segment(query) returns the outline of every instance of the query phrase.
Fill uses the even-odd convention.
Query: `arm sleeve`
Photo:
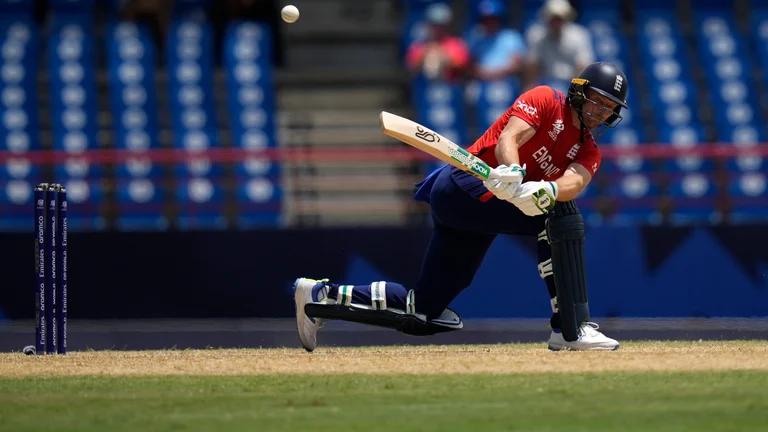
[[[589,171],[593,177],[601,165],[601,154],[599,149],[592,138],[585,143],[585,147],[582,152],[581,150],[573,162],[582,165]]]
[[[510,110],[510,115],[519,117],[533,127],[538,130],[542,122],[542,118],[547,117],[547,115],[553,108],[555,104],[555,94],[552,88],[545,86],[540,86],[523,93],[513,104]]]

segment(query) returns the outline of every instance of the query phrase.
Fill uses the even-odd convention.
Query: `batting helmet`
[[[588,100],[584,91],[588,88],[618,104],[614,109],[614,114],[605,119],[604,126],[613,128],[621,121],[622,117],[620,113],[621,108],[627,108],[626,99],[628,88],[628,81],[626,75],[614,64],[603,62],[598,62],[589,65],[575,78],[571,82],[568,92],[568,103],[578,111],[581,120],[584,100]],[[598,134],[604,132],[604,127]]]

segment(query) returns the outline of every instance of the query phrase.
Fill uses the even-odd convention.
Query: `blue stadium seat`
[[[103,207],[106,201],[106,194],[104,188],[103,182],[99,180],[91,180],[73,179],[64,183],[67,190],[67,202],[68,206],[67,215],[67,222],[69,231],[99,231],[106,229],[106,222],[103,216]]]
[[[243,229],[283,226],[282,205],[282,197],[283,193],[275,179],[260,177],[239,179],[237,183],[235,198],[236,202],[236,218],[238,227]]]
[[[759,108],[755,89],[751,77],[753,62],[748,54],[745,42],[740,34],[731,9],[728,4],[723,3],[720,8],[699,8],[695,11],[694,32],[697,38],[698,53],[701,67],[712,88],[710,101],[718,128],[726,133],[733,128],[743,126],[752,126],[759,123]]]
[[[601,164],[600,170],[607,173],[622,173],[626,174],[639,173],[647,173],[654,170],[654,164],[650,159],[635,155],[631,156],[623,156],[613,159],[605,158]],[[635,145],[616,145],[615,148],[631,148],[636,147]]]
[[[421,124],[437,132],[461,146],[465,147],[469,146],[465,111],[463,86],[438,80],[430,80],[421,76],[413,79],[411,88],[415,99],[414,104],[416,111],[416,121]],[[431,172],[442,164],[429,162],[424,167],[424,172]]]
[[[720,141],[732,143],[734,147],[746,149],[756,148],[765,142],[766,133],[763,127],[744,126],[732,129],[730,136],[725,137]],[[758,155],[746,155],[727,159],[726,164],[726,169],[731,172],[747,172],[765,170],[767,166],[765,157]]]
[[[701,124],[698,108],[699,103],[695,90],[695,85],[692,78],[692,67],[686,51],[686,46],[675,10],[671,8],[665,9],[646,9],[642,6],[633,2],[637,19],[638,31],[638,45],[641,61],[648,72],[645,76],[647,86],[650,92],[650,100],[654,107],[651,126],[659,130],[669,127],[697,125]]]
[[[235,173],[236,176],[239,181],[244,181],[249,178],[266,177],[273,179],[273,181],[279,181],[281,169],[280,165],[265,157],[247,157],[244,161],[236,164]]]
[[[600,145],[604,145],[609,148],[620,149],[631,149],[637,147],[642,144],[641,133],[642,129],[636,129],[631,126],[627,125],[622,121],[615,130],[610,130],[606,131],[605,135],[598,138]],[[623,156],[615,159],[603,158],[601,165],[600,172],[613,173],[639,173],[652,171],[654,167],[652,160],[639,156]]]
[[[159,147],[159,118],[157,92],[155,81],[155,62],[156,48],[149,29],[145,26],[127,22],[114,22],[107,28],[107,59],[111,107],[114,123],[115,148],[129,150],[136,153],[136,157],[129,161],[117,165],[118,176],[141,177],[158,177],[162,172],[161,167],[156,164],[139,163],[143,152]]]
[[[169,73],[169,88],[171,119],[174,131],[174,147],[191,151],[202,151],[219,145],[217,130],[213,86],[213,72],[214,56],[213,41],[214,37],[212,25],[207,21],[188,18],[180,18],[173,21],[170,27],[167,42],[167,61]],[[224,171],[219,164],[186,164],[180,163],[174,168],[177,175],[196,176],[218,176]],[[205,172],[200,172],[206,165],[209,170]]]
[[[607,194],[613,205],[613,211],[606,221],[611,224],[620,226],[633,225],[659,225],[662,221],[662,215],[659,208],[661,195],[661,187],[653,176],[642,174],[631,174],[609,179]]]
[[[0,167],[0,180],[25,180],[36,184],[39,180],[41,167],[33,164],[26,156],[29,151],[40,149],[39,126],[39,102],[37,84],[38,55],[41,37],[39,31],[31,19],[23,19],[26,9],[22,3],[14,4],[0,4],[0,10],[6,9],[11,17],[19,17],[18,21],[12,22],[7,20],[7,16],[0,17],[0,113],[0,151],[10,151],[14,156]]]
[[[599,185],[594,182],[592,182],[577,196],[577,204],[585,223],[590,226],[598,226],[603,224],[603,216],[599,207],[601,194]]]
[[[97,127],[98,97],[95,86],[96,62],[96,50],[95,29],[92,16],[86,6],[89,2],[76,2],[71,10],[55,15],[51,31],[48,38],[48,66],[50,73],[50,106],[53,119],[52,126],[54,134],[53,147],[75,155],[81,152],[97,148],[96,135]],[[102,164],[84,164],[74,163],[57,167],[55,173],[57,181],[61,183],[73,178],[98,178],[103,176],[104,169]],[[64,7],[61,2],[58,7]]]
[[[757,51],[756,60],[760,64],[762,72],[761,80],[764,84],[768,79],[768,5],[750,10],[750,33],[753,37],[752,41]]]
[[[233,145],[237,147],[252,150],[268,149],[277,147],[278,143],[276,132],[276,107],[271,58],[271,34],[268,26],[253,22],[233,23],[227,29],[224,39],[224,61],[227,72],[227,98],[230,115],[229,122]],[[261,177],[268,176],[278,181],[281,170],[279,163],[270,161],[266,158],[248,157],[234,166],[238,181],[246,181],[251,177]]]
[[[701,127],[691,126],[680,126],[682,127],[669,128],[659,131],[659,142],[683,150],[705,145],[706,141],[704,132]],[[711,172],[715,170],[715,165],[712,159],[699,156],[683,156],[673,159],[666,159],[663,163],[664,169],[669,172]]]
[[[629,47],[628,42],[618,26],[621,21],[620,12],[617,7],[598,8],[596,5],[589,1],[590,7],[585,9],[579,16],[579,21],[588,28],[592,37],[596,55],[598,61],[605,61],[615,64],[627,74],[628,74],[631,81],[631,71],[629,67]]]
[[[519,79],[513,77],[504,80],[492,81],[485,81],[477,82],[477,101],[475,105],[475,113],[477,121],[478,136],[486,131],[501,115],[505,113],[518,97],[520,93],[520,84]]]
[[[214,229],[224,229],[228,227],[228,221],[225,213],[226,209],[226,198],[222,186],[218,183],[205,178],[194,178],[178,182],[176,193],[179,213],[176,223],[181,230]]]
[[[719,209],[718,202],[719,189],[715,177],[701,173],[690,173],[680,177],[674,176],[671,181],[668,194],[671,199],[672,210],[669,217],[672,224],[679,225],[718,224],[722,219],[722,213]]]
[[[619,148],[633,148],[646,142],[646,126],[642,120],[642,114],[640,106],[639,95],[635,96],[630,90],[627,96],[628,109],[621,109],[622,119],[616,127],[608,129],[596,139],[600,146]],[[601,167],[601,172],[617,172],[630,173],[651,171],[654,167],[652,161],[646,158],[633,156],[616,159],[610,159],[604,158]]]
[[[2,164],[0,164],[0,180],[27,180],[31,182],[38,182],[41,178],[41,167],[32,163],[32,162],[22,154],[17,157],[9,158],[9,160]]]
[[[730,203],[729,222],[736,224],[749,223],[764,223],[768,222],[768,180],[764,172],[753,172],[732,176],[729,180],[728,188]]]
[[[167,229],[168,221],[164,212],[167,200],[165,191],[160,183],[144,178],[129,179],[118,179],[116,195],[117,207],[117,228],[124,231],[151,231],[156,230],[161,231]]]
[[[33,203],[34,195],[33,191],[37,183],[26,180],[0,180],[0,232],[31,232],[34,223],[32,215],[34,211]]]
[[[104,171],[104,165],[97,163],[91,163],[86,159],[73,153],[73,155],[67,157],[64,163],[56,165],[54,169],[54,177],[58,183],[64,183],[68,180],[73,179],[93,179],[102,178]]]

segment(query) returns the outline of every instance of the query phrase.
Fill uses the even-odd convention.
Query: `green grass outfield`
[[[756,431],[768,428],[768,368],[759,365],[757,370],[679,370],[612,370],[503,373],[436,371],[426,374],[406,368],[404,374],[386,369],[370,374],[361,373],[359,368],[350,367],[351,373],[264,373],[197,375],[178,370],[177,363],[168,362],[167,374],[141,375],[141,369],[124,375],[106,367],[104,374],[77,374],[76,366],[99,366],[109,354],[72,354],[63,359],[0,355],[0,431],[337,431],[480,431],[503,430],[536,431]],[[662,362],[683,352],[692,366],[723,354],[739,362],[741,356],[765,356],[767,344],[734,345],[732,353],[716,348],[700,351],[683,348],[649,351],[637,344],[619,357],[613,353],[550,353],[538,348],[470,348],[432,347],[436,358],[454,354],[470,362],[497,361],[503,353],[522,362],[546,359],[592,370],[596,363],[621,360],[646,362],[644,355],[659,355]],[[230,355],[257,363],[265,358],[298,363],[310,368],[322,368],[325,362],[356,361],[381,360],[383,364],[413,355],[429,355],[430,348],[404,349],[402,358],[396,349],[336,349],[330,354],[309,355],[298,350],[242,350]],[[228,351],[209,350],[187,354],[199,362],[217,361],[218,367],[227,367]],[[57,372],[45,375],[25,373],[38,365],[56,363]],[[158,354],[152,363],[159,364],[166,354]],[[135,356],[126,360],[140,369]],[[13,373],[13,363],[21,367],[28,366]],[[184,357],[184,350],[172,356]]]

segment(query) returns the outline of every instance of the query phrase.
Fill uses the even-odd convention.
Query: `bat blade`
[[[380,114],[380,123],[383,133],[402,142],[429,154],[438,159],[459,168],[480,179],[486,180],[490,177],[499,177],[495,169],[491,168],[483,161],[443,136],[411,120],[382,110]]]

